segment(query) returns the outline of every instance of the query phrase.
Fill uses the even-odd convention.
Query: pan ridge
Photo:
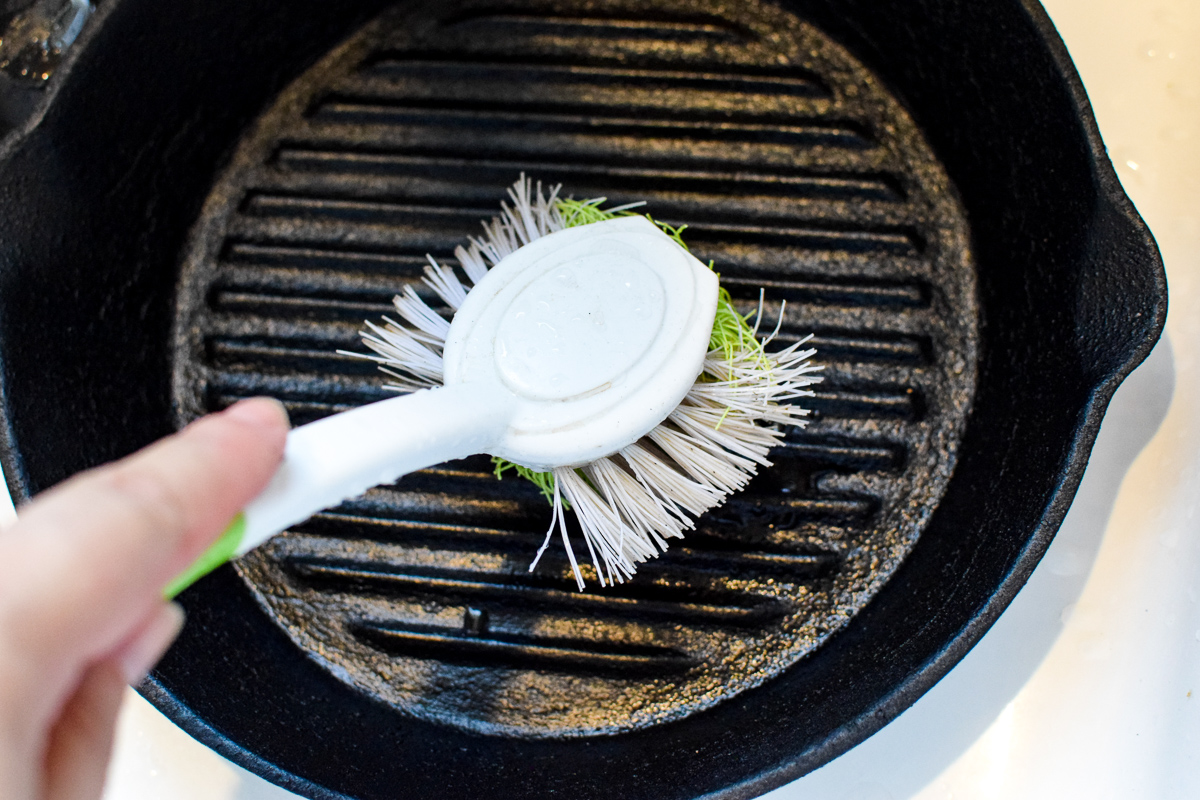
[[[532,575],[525,570],[550,517],[541,495],[517,481],[495,481],[486,458],[472,458],[415,474],[311,519],[243,560],[236,568],[260,605],[297,647],[335,678],[403,715],[484,734],[528,739],[585,737],[648,728],[696,714],[775,678],[818,649],[869,601],[912,549],[950,479],[974,391],[979,325],[970,231],[950,181],[915,125],[881,83],[833,41],[794,15],[769,4],[665,1],[653,3],[447,3],[410,7],[382,18],[287,89],[246,136],[213,189],[185,254],[179,296],[205,299],[178,305],[174,393],[180,424],[246,396],[270,393],[285,402],[296,424],[389,395],[380,376],[335,350],[357,348],[361,320],[388,313],[390,296],[417,282],[426,251],[443,258],[495,210],[505,188],[521,170],[574,196],[647,201],[656,218],[682,225],[696,257],[712,260],[743,312],[757,306],[757,286],[765,287],[764,323],[773,328],[787,300],[780,340],[788,343],[811,331],[826,371],[808,429],[791,435],[748,489],[700,520],[699,529],[624,586],[600,594],[567,592],[565,559],[548,557]]]

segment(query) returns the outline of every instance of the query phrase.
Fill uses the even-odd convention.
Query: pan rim
[[[1093,221],[1111,212],[1131,226],[1125,235],[1158,262],[1153,276],[1159,301],[1149,327],[1151,334],[1138,343],[1124,360],[1098,378],[1085,405],[1077,416],[1070,451],[1053,493],[1009,572],[990,596],[989,600],[956,636],[879,703],[821,745],[788,764],[706,796],[716,798],[748,798],[788,782],[850,749],[890,722],[954,667],[1002,613],[1037,565],[1066,514],[1080,482],[1102,418],[1117,387],[1150,352],[1164,328],[1167,308],[1165,274],[1152,237],[1121,187],[1104,149],[1085,91],[1047,14],[1035,0],[1021,0],[1044,44],[1048,48],[1070,92],[1092,154],[1092,174],[1101,190]],[[232,760],[260,774],[271,774],[273,783],[320,797],[340,798],[346,796],[278,768],[224,737],[179,700],[153,676],[137,690],[192,736]],[[28,499],[27,485],[23,480],[7,403],[0,408],[0,461],[14,498]],[[8,389],[0,375],[0,397],[7,399]]]

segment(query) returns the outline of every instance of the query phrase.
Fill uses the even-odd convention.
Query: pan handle
[[[1114,173],[1108,197],[1099,201],[1086,242],[1076,300],[1075,324],[1079,351],[1087,377],[1100,387],[1108,386],[1110,391],[1148,355],[1163,330],[1167,309],[1167,285],[1162,259],[1153,236],[1121,188]]]
[[[83,30],[94,10],[90,0],[0,0],[0,135],[5,135],[24,126],[41,108],[46,100],[49,81]]]

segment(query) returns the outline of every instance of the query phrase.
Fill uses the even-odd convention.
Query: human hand
[[[277,402],[262,398],[240,402],[223,413],[211,415],[125,459],[76,476],[42,494],[22,509],[18,523],[0,533],[0,795],[11,800],[91,800],[101,795],[120,700],[126,683],[138,683],[172,642],[184,621],[180,607],[163,601],[163,587],[219,536],[236,513],[265,486],[281,461],[288,426],[285,412]]]

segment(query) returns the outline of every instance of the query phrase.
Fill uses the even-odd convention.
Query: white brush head
[[[516,407],[507,433],[491,454],[538,470],[586,464],[635,442],[664,420],[686,395],[703,367],[717,305],[718,283],[716,275],[647,219],[631,216],[561,230],[532,241],[503,259],[471,290],[454,316],[443,353],[445,386],[468,384],[483,392],[512,397]]]

